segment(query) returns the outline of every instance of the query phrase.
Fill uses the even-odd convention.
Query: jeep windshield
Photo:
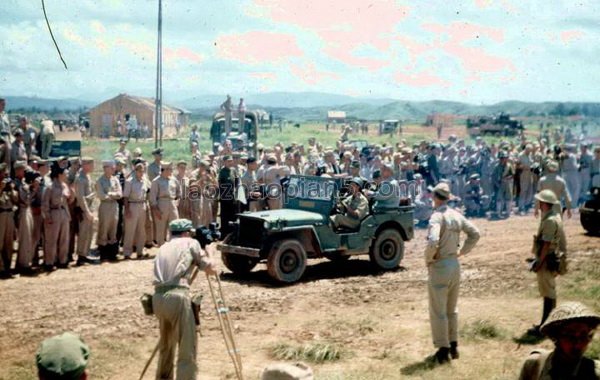
[[[339,182],[332,178],[301,176],[291,176],[286,192],[287,199],[290,201],[294,199],[297,200],[320,201],[331,201],[335,192],[339,186]]]

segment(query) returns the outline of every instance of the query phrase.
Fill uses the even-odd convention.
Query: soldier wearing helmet
[[[589,344],[592,340],[596,328],[600,323],[600,316],[579,302],[568,302],[562,304],[553,311],[547,320],[541,327],[541,333],[550,338],[554,343],[554,350],[534,350],[523,364],[519,378],[521,380],[558,379],[599,379],[599,369],[594,361],[583,356]]]
[[[566,254],[567,249],[566,244],[566,239],[560,214],[555,211],[554,206],[559,203],[555,193],[551,190],[547,189],[541,191],[535,195],[535,199],[539,202],[539,206],[542,212],[542,216],[537,234],[534,237],[534,241],[532,252],[535,256],[535,261],[533,262],[531,270],[536,273],[540,296],[543,297],[543,312],[541,322],[528,331],[529,335],[540,336],[540,326],[542,326],[556,305],[556,285],[555,278],[558,274],[559,269],[554,264],[559,254]]]

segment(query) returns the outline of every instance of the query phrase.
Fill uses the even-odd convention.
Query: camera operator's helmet
[[[363,180],[359,177],[353,177],[349,182],[349,183],[353,183],[357,185],[358,187],[362,189],[364,185]]]
[[[171,221],[169,224],[169,228],[171,232],[190,232],[194,231],[193,225],[191,221],[188,219],[178,219]]]
[[[554,337],[566,323],[573,322],[583,322],[588,324],[593,329],[600,324],[600,315],[599,315],[584,305],[578,302],[565,302],[554,309],[540,329],[543,334],[550,337]]]
[[[551,204],[559,204],[559,202],[555,194],[552,190],[548,189],[541,191],[535,195],[535,199],[536,199],[541,202]]]

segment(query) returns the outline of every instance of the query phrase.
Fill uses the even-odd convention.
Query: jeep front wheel
[[[378,234],[370,250],[369,254],[371,262],[381,269],[388,270],[397,268],[404,255],[404,242],[399,232],[395,229],[390,228],[382,231]]]
[[[270,251],[267,262],[267,269],[270,276],[279,282],[292,283],[298,281],[301,277],[306,269],[307,257],[306,252],[300,242],[294,239],[288,239],[275,242]]]
[[[222,252],[222,260],[224,264],[229,270],[235,274],[244,274],[249,272],[258,264],[258,260],[246,256],[227,253],[228,252]]]

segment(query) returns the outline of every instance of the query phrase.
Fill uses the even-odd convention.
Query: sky
[[[163,0],[163,89],[165,99],[185,99],[200,95],[229,93],[235,96],[279,91],[335,93],[359,97],[388,98],[407,100],[448,100],[487,104],[505,100],[544,101],[600,101],[600,0],[514,1],[510,0],[418,1],[374,0]],[[157,0],[45,0],[48,17],[68,68],[62,66],[47,30],[39,0],[0,0],[0,95],[22,95],[55,98],[108,98],[122,92],[141,95],[153,95],[156,77]]]

